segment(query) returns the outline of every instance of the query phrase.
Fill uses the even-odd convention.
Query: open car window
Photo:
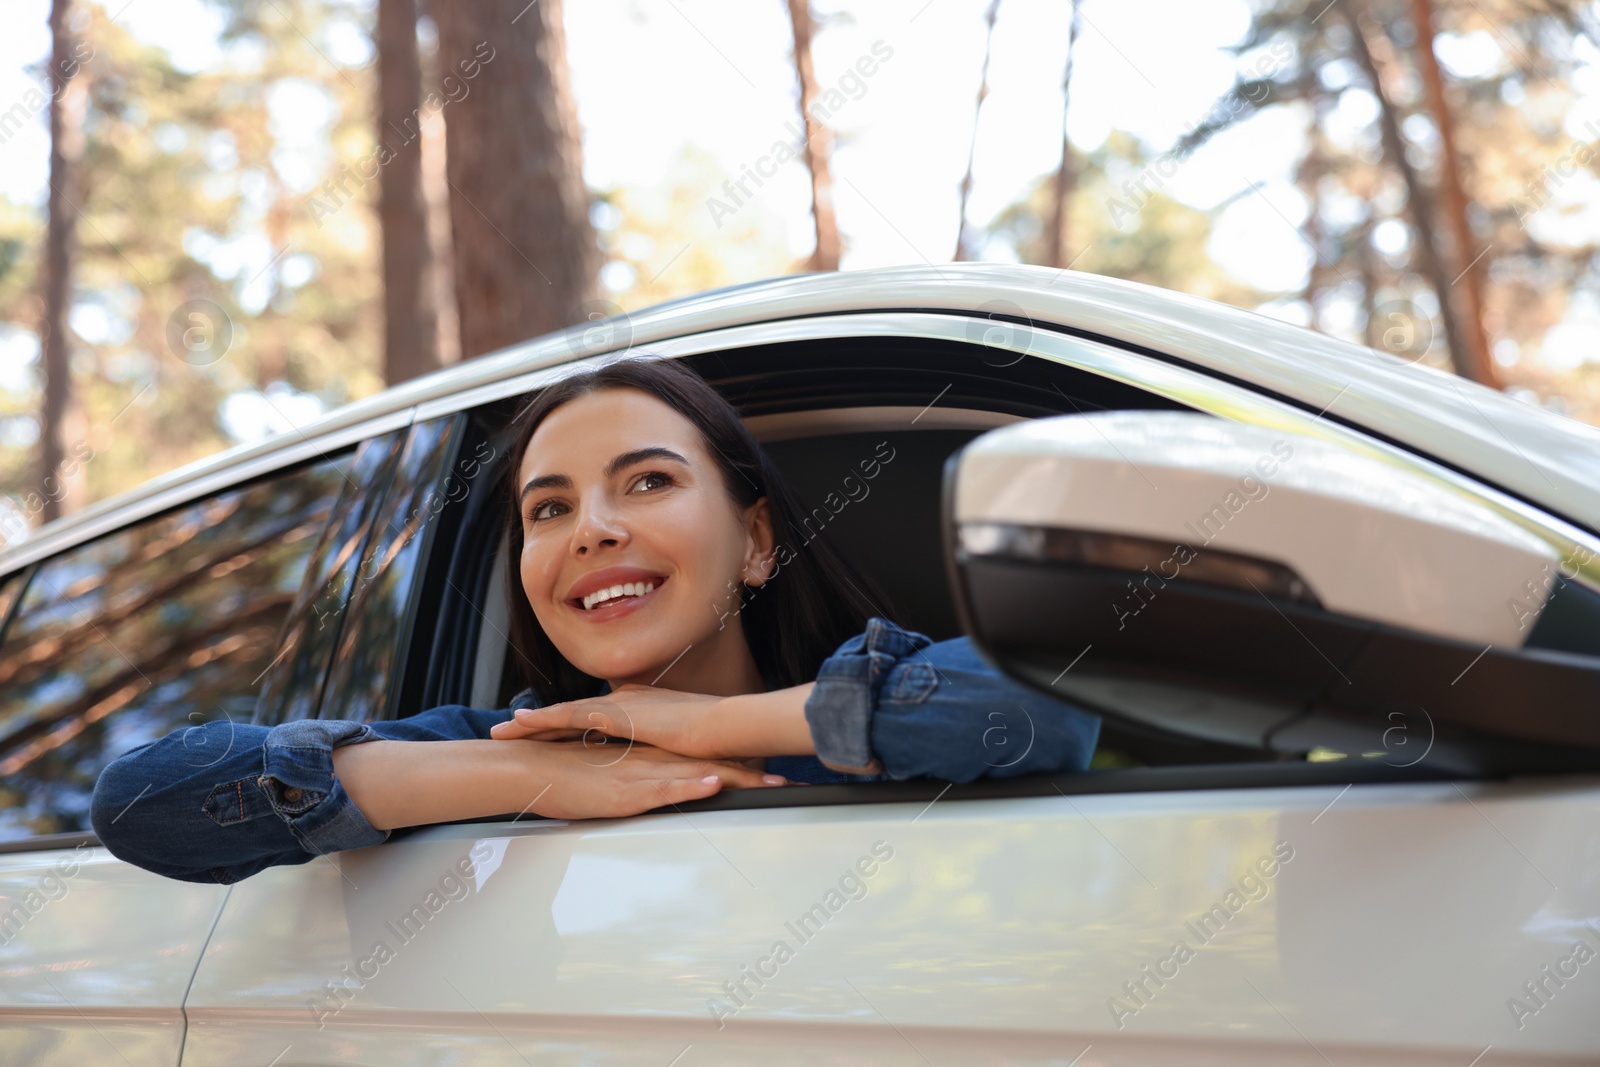
[[[1014,352],[952,338],[837,337],[776,343],[680,356],[722,390],[800,492],[812,528],[884,587],[893,602],[895,622],[939,640],[961,635],[940,534],[941,476],[946,459],[989,430],[1043,417],[1113,411],[1204,411],[1233,419],[1283,421],[1281,401],[1248,398],[1242,389],[1147,359],[1134,374],[1120,360],[1145,358],[1095,354],[1081,366],[1052,356],[1054,340],[1035,333]],[[1372,780],[1416,779],[1443,771],[1397,758],[1352,769],[1339,752],[1322,749],[1287,756],[1249,737],[1180,729],[1147,720],[1107,716],[1089,774],[984,780],[957,787],[957,795],[1005,795],[1349,782],[1353,773]],[[429,562],[449,575],[429,610],[451,625],[417,630],[411,656],[430,663],[428,685],[416,708],[448,703],[504,707],[524,685],[506,642],[506,596],[499,502],[482,503],[487,484],[465,504],[457,542]],[[710,808],[890,800],[927,791],[925,781],[725,794],[701,803]],[[471,431],[500,453],[510,446],[503,433],[518,398],[511,396],[469,411]],[[873,480],[844,481],[860,459],[892,455]],[[1426,720],[1418,718],[1392,736],[1412,744],[1406,755],[1426,746]],[[1065,352],[1078,342],[1060,339]]]
[[[739,406],[747,425],[791,481],[804,507],[792,548],[803,552],[806,539],[821,537],[886,590],[892,603],[882,613],[936,641],[962,636],[945,571],[940,528],[941,481],[947,460],[985,432],[1033,418],[1090,410],[1182,410],[1174,401],[1041,360],[1015,364],[999,375],[969,344],[877,343],[870,345],[817,344],[741,353],[721,353],[691,362]],[[469,411],[469,438],[481,437],[496,458],[495,479],[474,484],[472,496],[454,504],[462,518],[451,529],[456,541],[437,540],[428,561],[436,596],[424,601],[420,624],[409,657],[429,663],[429,677],[416,709],[450,703],[503,708],[526,685],[506,636],[509,631],[502,508],[495,492],[507,455],[506,427],[522,396]],[[1183,765],[1258,757],[1223,746],[1173,745],[1168,738],[1122,738],[1113,732],[1095,764],[1109,768]],[[764,802],[745,794],[721,802],[733,805]]]

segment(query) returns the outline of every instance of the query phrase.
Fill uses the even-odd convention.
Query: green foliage
[[[597,198],[607,206],[598,213],[613,219],[616,224],[600,231],[600,241],[608,259],[629,265],[635,281],[612,298],[622,307],[631,310],[733,284],[792,273],[797,267],[781,243],[781,225],[760,194],[744,200],[728,215],[709,207],[709,197],[718,197],[725,206],[733,204],[720,187],[733,176],[722,171],[712,156],[693,146],[685,146],[666,182],[658,189],[623,188],[602,193]]]
[[[1268,296],[1233,280],[1212,261],[1205,248],[1212,229],[1208,215],[1172,199],[1148,181],[1140,188],[1137,176],[1154,173],[1135,139],[1123,131],[1113,131],[1102,147],[1079,162],[1081,178],[1069,207],[1066,254],[1071,269],[1141,282],[1246,307],[1258,305]],[[1008,241],[1024,262],[1043,263],[1046,252],[1046,228],[1052,216],[1055,174],[1042,175],[1026,197],[1001,212],[989,232]]]
[[[233,444],[219,418],[226,398],[281,380],[331,407],[379,390],[379,248],[373,208],[379,183],[345,174],[372,151],[373,71],[332,64],[325,32],[336,21],[353,19],[351,4],[282,1],[272,4],[235,4],[253,17],[230,19],[224,63],[193,74],[177,68],[163,50],[140,43],[93,4],[84,37],[95,53],[81,68],[89,89],[73,284],[73,323],[99,326],[74,332],[73,387],[96,458],[86,467],[90,499],[100,499]],[[33,332],[39,319],[36,266],[44,225],[37,211],[0,202],[0,321]],[[182,305],[199,299],[220,306],[231,326],[231,345],[219,359],[196,358],[170,342],[171,321]],[[39,482],[32,446],[0,447],[0,493],[25,494]],[[0,416],[39,410],[38,384],[26,395],[0,392]],[[283,107],[285,93],[322,106],[330,118],[323,132],[308,128],[308,110]],[[337,209],[323,216],[309,206],[328,179],[342,180]]]

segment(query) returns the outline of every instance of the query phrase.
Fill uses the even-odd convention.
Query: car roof
[[[800,274],[717,289],[622,315],[611,321],[621,351],[724,328],[817,315],[897,310],[994,316],[1107,339],[1261,389],[1418,451],[1579,523],[1600,531],[1600,431],[1456,376],[1256,313],[1150,285],[1075,271],[1015,264],[963,263]],[[581,342],[586,323],[448,367],[340,407],[303,427],[204,458],[54,522],[0,555],[0,573],[24,552],[33,558],[42,539],[70,539],[73,529],[170,489],[290,445],[372,423],[403,425],[402,415],[416,405],[596,354]]]

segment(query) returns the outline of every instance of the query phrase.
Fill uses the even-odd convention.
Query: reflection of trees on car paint
[[[68,880],[77,875],[81,867],[78,859],[82,849],[93,847],[90,842],[80,842],[74,849],[72,854],[60,857],[51,869],[41,876],[20,896],[9,899],[0,898],[0,947],[4,947],[17,937],[28,923],[49,905],[63,899],[71,889]]]
[[[1179,975],[1181,968],[1196,958],[1199,950],[1217,940],[1248,905],[1265,900],[1271,893],[1271,881],[1295,856],[1295,849],[1286,841],[1278,840],[1270,853],[1258,857],[1212,906],[1182,924],[1183,933],[1174,940],[1167,954],[1141,967],[1135,977],[1123,982],[1119,995],[1107,997],[1107,1009],[1118,1030],[1124,1029],[1129,1020],[1151,1005],[1169,983]]]
[[[0,839],[88,829],[89,802],[98,772],[114,755],[184,726],[224,718],[245,722],[255,710],[254,684],[279,649],[279,633],[345,476],[348,460],[341,457],[219,494],[74,549],[41,564],[29,581],[0,652]]]
[[[307,998],[306,1007],[320,1031],[389,963],[422,934],[429,924],[450,903],[467,899],[474,886],[480,885],[486,877],[481,871],[494,856],[494,849],[488,842],[480,840],[472,844],[469,855],[457,857],[415,901],[409,900],[382,924],[382,933],[346,964],[313,995]]]
[[[707,1010],[719,1030],[725,1028],[725,1019],[735,1015],[750,1003],[767,982],[777,977],[779,970],[821,933],[825,925],[850,903],[865,898],[870,888],[868,881],[896,856],[893,846],[881,839],[871,844],[870,855],[864,853],[838,877],[835,886],[831,886],[797,917],[783,923],[783,931],[794,938],[792,946],[787,937],[779,937],[772,943],[770,951],[751,964],[743,964],[736,976],[722,982],[721,989],[727,1000],[714,997],[707,998]]]

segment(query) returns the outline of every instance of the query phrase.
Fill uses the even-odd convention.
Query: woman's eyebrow
[[[688,467],[688,461],[678,452],[662,446],[651,446],[618,454],[607,464],[604,473],[607,478],[636,463],[649,459],[669,459]],[[519,500],[526,497],[529,493],[548,488],[570,489],[572,485],[571,479],[565,474],[550,474],[536,477],[527,482],[519,495]]]

